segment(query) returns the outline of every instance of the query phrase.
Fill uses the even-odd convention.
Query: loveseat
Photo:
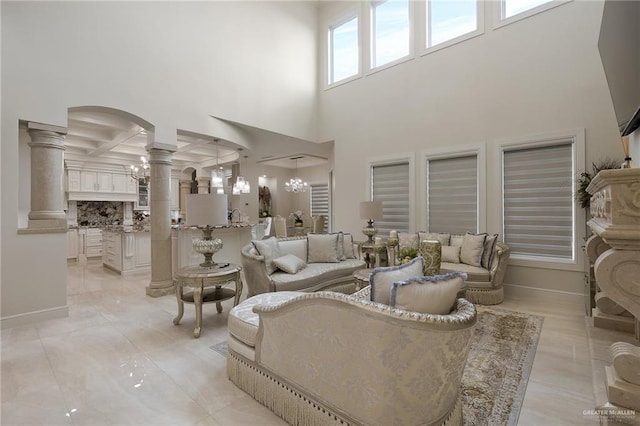
[[[467,288],[465,297],[474,304],[491,305],[502,303],[504,299],[503,281],[511,251],[506,243],[498,240],[498,234],[457,234],[417,232],[415,233],[399,233],[399,251],[407,247],[419,248],[421,240],[438,240],[441,244],[441,256],[440,273],[463,272],[467,274],[466,284]],[[395,252],[389,256],[398,256]]]
[[[332,234],[311,234],[302,237],[272,238],[252,242],[241,248],[241,260],[248,290],[247,297],[269,292],[292,291],[314,291],[329,290],[350,293],[356,290],[352,275],[355,271],[365,268],[365,261],[358,259],[351,234],[334,233]]]
[[[463,416],[460,395],[460,386],[476,316],[475,306],[463,298],[455,299],[455,291],[460,284],[452,281],[449,293],[452,297],[446,314],[421,313],[371,300],[371,285],[352,295],[330,292],[281,292],[260,294],[247,299],[230,310],[227,367],[229,380],[292,425],[461,425]],[[416,299],[409,294],[409,302]],[[408,282],[396,282],[402,286]]]

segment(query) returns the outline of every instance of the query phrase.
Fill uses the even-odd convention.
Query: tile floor
[[[176,314],[176,301],[172,295],[154,299],[144,294],[150,276],[143,274],[122,277],[103,268],[99,259],[81,263],[70,263],[68,267],[68,287],[69,317],[1,331],[1,425],[281,425],[285,423],[226,380],[225,358],[209,347],[226,339],[227,315],[233,300],[223,302],[224,312],[216,315],[214,305],[205,306],[202,335],[198,340],[192,337],[195,315],[192,305],[185,305],[185,315],[180,326],[174,326],[172,320]],[[598,370],[607,363],[607,347],[619,334],[598,330],[592,333],[582,305],[549,301],[510,297],[500,307],[545,316],[543,327],[518,425],[570,425],[599,424],[598,419],[582,413],[594,408],[598,395],[603,395],[604,384],[602,374],[592,373],[592,364]],[[623,339],[633,340],[630,335],[622,335]]]

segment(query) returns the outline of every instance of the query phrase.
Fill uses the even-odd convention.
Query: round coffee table
[[[356,287],[356,291],[358,291],[365,287],[369,285],[369,279],[370,275],[374,268],[369,268],[367,269],[361,269],[356,271],[352,274]]]

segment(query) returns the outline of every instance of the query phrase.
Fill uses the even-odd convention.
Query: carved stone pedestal
[[[640,169],[630,169],[606,170],[597,173],[586,190],[591,194],[591,212],[592,218],[588,223],[591,228],[610,248],[598,255],[594,265],[595,276],[597,284],[604,293],[600,295],[597,305],[600,310],[607,310],[618,316],[625,315],[624,309],[630,313],[635,327],[635,338],[639,339],[640,331],[638,320],[640,316]],[[612,366],[606,368],[606,382],[609,405],[617,408],[628,409],[633,415],[612,418],[608,415],[608,420],[630,424],[640,424],[640,380],[640,347],[626,343],[618,342],[611,345]]]

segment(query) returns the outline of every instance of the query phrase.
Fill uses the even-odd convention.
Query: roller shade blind
[[[428,228],[430,232],[444,232],[462,234],[468,232],[477,233],[478,203],[478,179],[477,156],[472,155],[462,157],[427,160],[427,204]]]
[[[372,166],[372,183],[373,201],[382,201],[384,218],[374,222],[377,229],[377,234],[388,236],[391,230],[396,230],[399,232],[409,232],[409,162],[388,165]]]
[[[329,217],[329,197],[328,184],[311,184],[311,216],[321,215],[325,216],[324,228],[324,232],[327,232],[328,228]]]
[[[559,145],[505,151],[503,156],[504,240],[510,247],[513,255],[518,255],[564,259],[573,259],[573,169],[572,140],[560,141]]]

